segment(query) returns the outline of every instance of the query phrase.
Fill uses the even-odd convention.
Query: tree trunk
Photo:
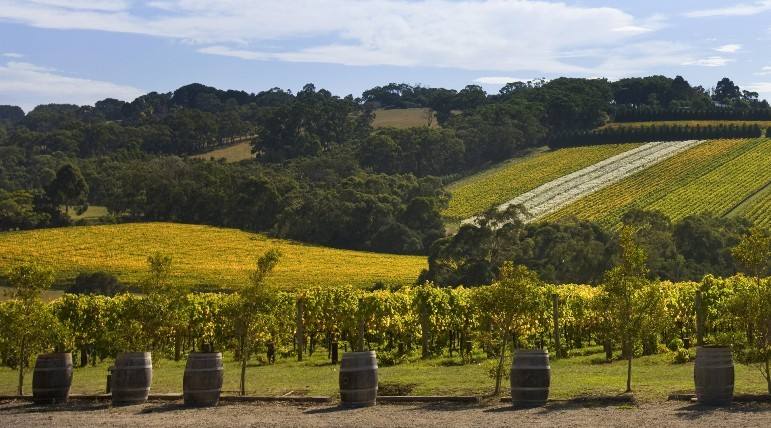
[[[496,381],[494,395],[498,395],[500,393],[500,389],[502,374],[503,366],[505,359],[505,355],[507,347],[508,334],[504,334],[499,358],[498,366],[496,370]]]
[[[181,335],[177,332],[175,332],[174,354],[174,360],[178,362],[181,358],[181,353],[182,339]]]
[[[633,352],[632,341],[629,339],[626,340],[625,348],[627,348],[626,354],[627,356],[627,374],[626,391],[627,393],[632,392],[631,386],[632,366]]]
[[[426,308],[422,306],[420,316],[420,321],[422,333],[422,358],[429,358],[431,353],[430,352],[430,329],[428,316]]]
[[[243,396],[245,395],[245,381],[246,373],[247,359],[245,347],[245,342],[246,340],[244,336],[241,337],[240,350],[241,367],[240,380],[240,395]]]
[[[613,358],[613,351],[612,342],[608,339],[606,339],[603,343],[603,348],[605,353],[606,361],[610,362]]]
[[[554,329],[553,332],[553,337],[555,349],[555,357],[559,358],[563,356],[562,354],[560,341],[559,320],[559,296],[556,294],[552,294],[552,312]]]
[[[696,326],[697,346],[704,346],[704,334],[705,316],[705,312],[703,302],[702,291],[697,289],[695,297]]]
[[[82,346],[80,350],[80,367],[86,367],[88,364],[88,350],[87,346]]]
[[[24,375],[25,349],[25,344],[22,340],[19,352],[19,359],[18,363],[19,367],[18,379],[17,396],[23,396]]]
[[[304,302],[301,298],[297,300],[296,321],[296,334],[297,356],[297,361],[303,361],[303,356],[305,341],[305,337],[303,317],[304,307]]]

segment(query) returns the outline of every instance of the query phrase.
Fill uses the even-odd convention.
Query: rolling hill
[[[640,144],[623,144],[568,148],[537,152],[529,156],[510,160],[483,171],[452,183],[448,187],[451,197],[448,208],[443,212],[444,217],[451,222],[458,222],[480,213],[494,205],[499,205],[544,184],[619,154],[640,146]]]
[[[568,216],[597,221],[607,226],[616,226],[624,212],[632,208],[660,210],[676,221],[688,215],[706,212],[719,216],[727,216],[743,203],[748,202],[743,209],[750,218],[760,223],[768,224],[771,211],[762,208],[768,203],[769,196],[765,189],[771,181],[771,139],[748,139],[713,140],[693,148],[594,193],[547,216],[545,220],[555,220]],[[757,193],[757,198],[750,200]]]
[[[10,263],[21,261],[36,261],[52,267],[60,280],[70,280],[83,271],[104,270],[117,275],[120,280],[129,284],[137,284],[145,276],[147,256],[158,251],[173,256],[173,276],[176,283],[187,285],[232,288],[244,283],[253,269],[257,258],[268,249],[277,247],[282,253],[282,258],[270,281],[285,290],[313,285],[348,284],[364,287],[380,282],[391,285],[412,283],[426,264],[425,257],[382,254],[327,248],[268,238],[262,235],[230,229],[171,223],[136,223],[113,225],[76,227],[0,233],[0,270],[4,270]]]

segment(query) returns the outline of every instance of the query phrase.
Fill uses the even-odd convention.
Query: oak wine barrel
[[[363,352],[344,352],[341,362],[339,377],[339,381],[341,404],[344,407],[361,407],[374,405],[376,401],[378,385],[377,364],[376,354],[373,350]]]
[[[536,407],[545,405],[548,399],[550,383],[550,374],[549,355],[546,350],[518,350],[513,360],[510,375],[512,403],[514,407]]]
[[[694,379],[697,401],[702,404],[713,405],[723,405],[728,404],[733,400],[734,384],[734,366],[730,347],[718,346],[702,346],[697,348],[694,370]]]
[[[222,358],[222,354],[218,352],[202,352],[198,353],[191,353],[188,357],[183,379],[183,390],[184,402],[185,406],[200,407],[216,406],[219,402],[223,380],[224,371]]]
[[[48,353],[38,355],[35,365],[32,382],[33,402],[40,404],[47,404],[62,403],[68,400],[72,379],[73,372],[72,353]]]
[[[145,402],[148,397],[152,380],[152,366],[151,353],[147,352],[126,352],[119,354],[115,361],[115,365],[111,377],[111,387],[112,401],[113,405],[118,405],[137,404]]]

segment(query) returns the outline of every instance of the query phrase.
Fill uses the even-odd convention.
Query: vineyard
[[[683,141],[679,142],[659,142],[649,143],[607,159],[585,168],[544,184],[509,201],[499,207],[501,209],[514,205],[523,205],[533,220],[555,211],[562,207],[593,193],[664,160],[698,145],[702,141]]]
[[[731,214],[743,216],[759,226],[767,227],[771,226],[771,215],[768,214],[771,212],[771,183],[749,198],[734,210]]]
[[[461,221],[485,210],[492,206],[501,204],[548,182],[639,146],[638,144],[623,144],[588,147],[576,147],[538,153],[525,158],[513,160],[450,184],[448,190],[452,197],[448,207],[443,214],[450,221]]]
[[[115,274],[123,283],[136,284],[146,272],[146,255],[159,251],[173,256],[175,263],[174,282],[182,285],[221,288],[238,287],[245,282],[257,256],[268,248],[279,248],[283,255],[282,263],[270,280],[277,286],[284,289],[301,288],[317,284],[369,286],[379,282],[392,285],[412,283],[426,264],[425,257],[391,255],[325,248],[281,240],[270,239],[263,236],[231,229],[169,223],[141,223],[10,232],[0,234],[0,269],[4,269],[12,263],[20,261],[34,261],[54,268],[60,280],[69,281],[80,273],[101,270]]]
[[[368,292],[344,286],[316,287],[295,293],[279,292],[272,300],[271,310],[260,315],[258,327],[250,337],[261,355],[272,345],[280,358],[295,359],[300,351],[314,362],[310,365],[294,366],[293,375],[304,378],[297,382],[327,384],[324,358],[330,359],[330,349],[362,347],[377,350],[381,367],[393,366],[393,378],[406,381],[419,377],[420,370],[431,370],[440,375],[445,388],[478,391],[484,383],[483,369],[478,363],[496,355],[500,343],[494,332],[500,321],[494,300],[500,284],[473,288],[444,289],[425,284],[396,291]],[[66,295],[42,307],[60,327],[50,329],[58,334],[54,339],[68,348],[88,353],[85,362],[95,363],[128,348],[153,350],[155,358],[181,359],[181,355],[205,342],[214,343],[218,350],[238,352],[238,296],[214,293],[193,293],[185,296],[175,305],[161,306],[151,297],[126,294],[114,297]],[[750,303],[759,290],[755,280],[740,276],[724,279],[707,276],[701,283],[656,283],[654,287],[657,298],[647,314],[646,335],[636,353],[655,356],[657,364],[673,357],[668,347],[678,351],[696,343],[696,292],[701,292],[705,316],[704,329],[707,343],[732,343],[738,351],[751,340],[752,326],[748,324]],[[533,316],[515,322],[516,347],[547,346],[556,357],[597,354],[596,344],[617,350],[618,342],[609,333],[613,326],[604,305],[603,288],[580,285],[542,285],[537,288],[535,301],[539,302]],[[451,367],[410,364],[400,367],[402,363],[415,362],[411,351],[422,348],[424,355],[458,357]],[[4,330],[0,335],[0,356],[5,364],[14,365],[9,341]],[[467,365],[463,372],[475,374],[476,380],[465,386],[454,385],[452,377]],[[266,380],[272,393],[279,392],[281,381],[266,367],[260,371]],[[562,386],[564,394],[575,393],[584,380],[568,376],[573,381]],[[594,363],[587,358],[577,358],[575,362],[561,364],[565,371]],[[4,302],[0,304],[0,319],[10,316],[15,303]],[[751,390],[762,391],[764,386],[756,377]],[[180,365],[169,361],[173,374],[181,370]],[[95,382],[86,386],[91,392],[102,385]],[[620,370],[595,366],[595,372]],[[613,386],[589,384],[603,391]]]
[[[572,216],[597,221],[607,226],[616,226],[624,212],[632,208],[655,209],[661,210],[675,220],[700,212],[710,212],[720,216],[725,215],[771,180],[771,159],[768,154],[771,143],[770,139],[750,139],[746,140],[715,140],[693,148],[583,198],[545,217],[546,220],[555,220],[563,217]],[[771,213],[755,212],[755,220],[762,221]]]

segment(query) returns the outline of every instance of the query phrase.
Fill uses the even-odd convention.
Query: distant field
[[[251,151],[252,148],[249,142],[244,142],[218,149],[205,153],[199,155],[191,156],[191,158],[208,160],[211,159],[223,159],[227,162],[236,162],[244,160],[253,159],[254,157]]]
[[[634,207],[661,210],[676,221],[690,214],[709,212],[719,216],[725,216],[743,201],[763,188],[771,179],[771,139],[741,139],[710,141],[673,157],[588,196],[546,217],[546,220],[555,220],[562,217],[571,216],[597,221],[609,226],[617,225],[623,213]],[[761,212],[755,213],[757,219],[768,221],[771,211]]]
[[[106,207],[102,206],[89,206],[87,210],[83,213],[78,215],[74,211],[70,211],[70,218],[73,220],[95,220],[108,215],[108,211]]]
[[[613,156],[640,146],[640,144],[619,144],[569,148],[541,152],[522,158],[516,158],[450,184],[448,190],[452,197],[448,207],[443,214],[449,221],[459,221],[474,216],[494,205],[498,205],[510,200],[543,184],[591,165]]]
[[[426,108],[409,108],[407,109],[380,109],[375,111],[375,117],[373,121],[372,126],[376,128],[389,127],[401,128],[420,127],[428,125],[428,116],[430,109]],[[431,127],[438,127],[434,112],[430,113],[432,118]]]
[[[261,235],[230,229],[170,223],[139,223],[133,224],[76,227],[0,233],[0,270],[6,269],[11,262],[32,260],[51,266],[62,280],[72,279],[82,271],[104,270],[116,274],[120,280],[130,284],[138,283],[145,276],[147,256],[158,250],[174,257],[173,277],[176,283],[193,286],[206,285],[210,286],[237,287],[245,282],[258,257],[270,248],[279,248],[283,256],[271,280],[277,286],[287,289],[316,285],[350,284],[365,287],[379,281],[388,284],[411,284],[426,265],[425,257],[392,255],[334,249],[266,238]]]
[[[756,124],[764,129],[771,127],[771,121],[749,121],[727,120],[683,120],[679,121],[658,121],[636,122],[617,122],[610,123],[600,128],[613,128],[636,127],[642,127],[656,125],[670,125],[689,126],[693,127],[697,126],[722,125],[735,125]]]

